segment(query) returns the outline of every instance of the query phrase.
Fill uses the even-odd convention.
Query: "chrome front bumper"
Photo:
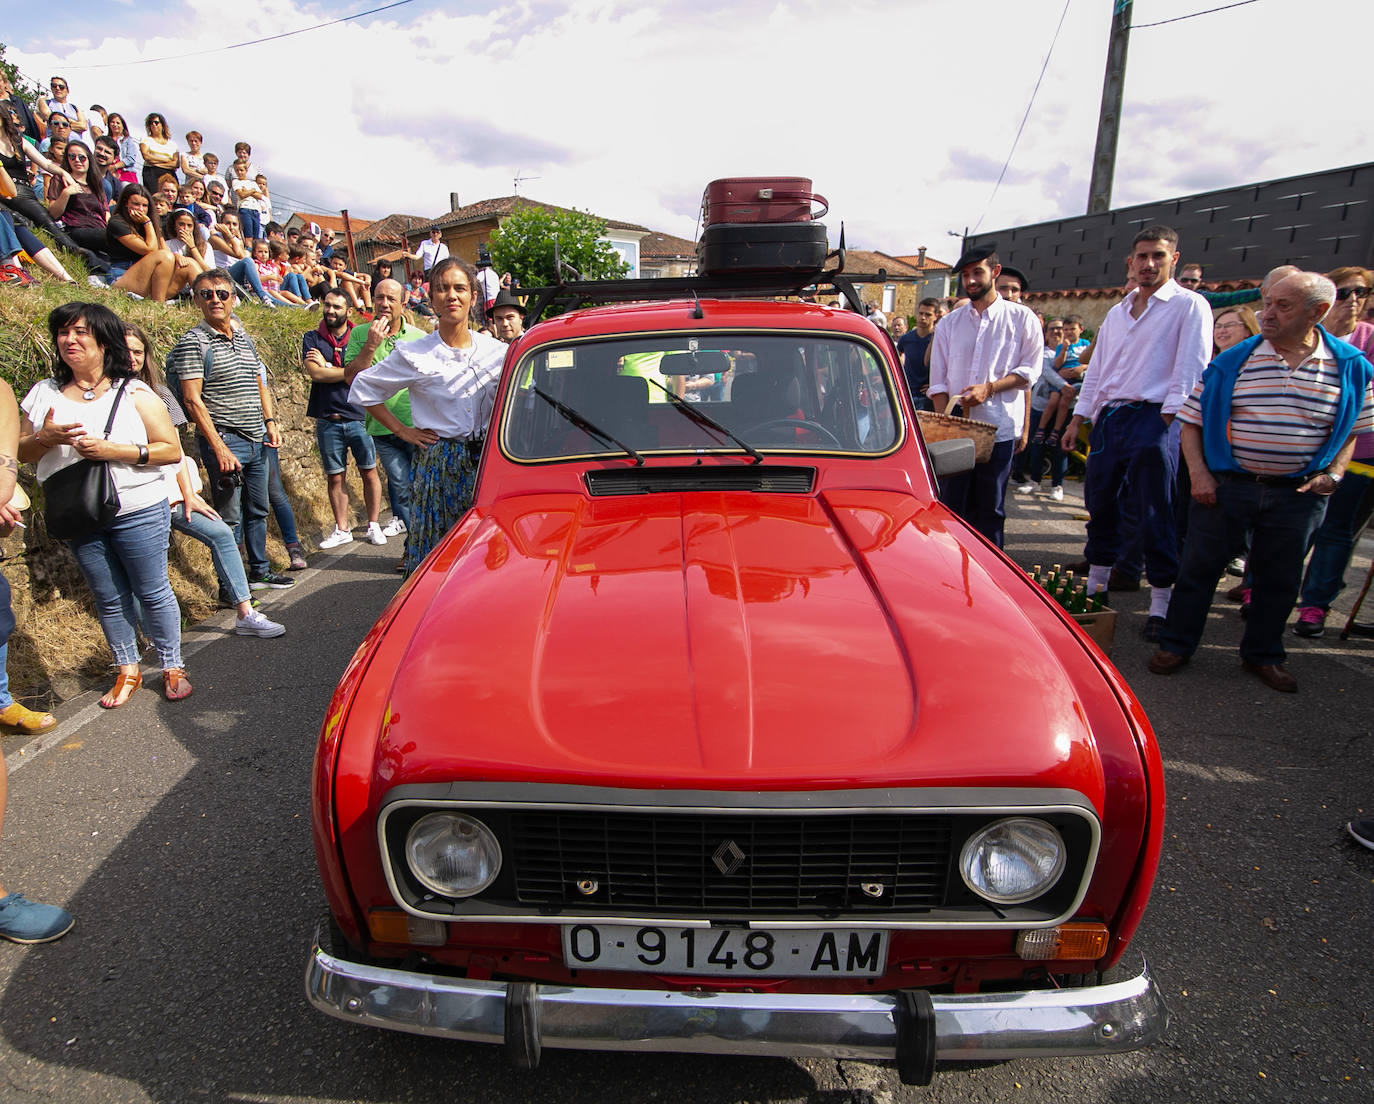
[[[519,1019],[521,1034],[532,1038],[535,1062],[539,1047],[869,1059],[899,1059],[899,997],[892,995],[823,995],[593,988],[459,979],[359,964],[324,951],[318,929],[305,977],[307,997],[319,1010],[349,1022],[470,1042],[512,1045],[513,1021]],[[1163,1033],[1169,1015],[1161,994],[1142,959],[1140,972],[1127,980],[1094,987],[965,995],[932,995],[934,1058],[945,1061],[975,1061],[1036,1056],[1096,1055],[1126,1051],[1149,1045]],[[512,1002],[520,1005],[517,1018],[506,1015]]]

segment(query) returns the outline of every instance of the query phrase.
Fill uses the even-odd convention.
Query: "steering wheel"
[[[753,435],[757,432],[763,431],[773,427],[802,428],[815,432],[821,435],[837,448],[844,449],[844,445],[830,429],[819,423],[805,419],[783,418],[775,418],[758,424],[752,427],[742,435],[752,443]]]

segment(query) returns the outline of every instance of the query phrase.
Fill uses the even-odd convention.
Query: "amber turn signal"
[[[447,941],[447,926],[440,921],[414,917],[398,909],[374,909],[368,913],[368,927],[374,941],[395,944],[441,945]]]
[[[1020,932],[1016,940],[1016,951],[1022,959],[1031,961],[1060,960],[1086,961],[1098,959],[1106,952],[1109,934],[1105,925],[1097,922],[1065,923],[1059,927]]]

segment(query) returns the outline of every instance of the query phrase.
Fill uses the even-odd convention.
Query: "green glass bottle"
[[[1106,606],[1106,587],[1099,585],[1093,594],[1090,606],[1090,612],[1101,612]]]
[[[1074,592],[1068,608],[1070,613],[1077,614],[1088,613],[1088,606],[1086,584],[1083,584]]]
[[[1041,582],[1041,564],[1034,564],[1032,571],[1032,579],[1038,586]]]

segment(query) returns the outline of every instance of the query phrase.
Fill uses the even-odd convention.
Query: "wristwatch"
[[[1344,473],[1336,473],[1326,470],[1321,474],[1324,474],[1335,483],[1339,483],[1342,481]]]

